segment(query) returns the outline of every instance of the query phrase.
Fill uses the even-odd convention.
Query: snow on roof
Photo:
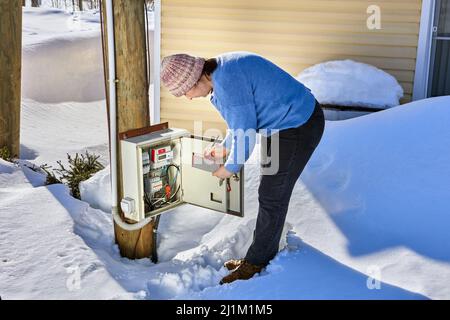
[[[377,108],[387,108],[399,105],[399,101],[403,96],[403,89],[394,77],[382,70],[370,65],[350,60],[339,60],[326,62],[315,65],[306,69],[297,76],[298,80],[310,89],[318,101],[322,104],[349,106],[357,106]]]

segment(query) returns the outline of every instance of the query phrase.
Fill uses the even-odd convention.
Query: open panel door
[[[227,213],[228,193],[226,190],[226,182],[219,186],[219,179],[213,175],[210,171],[203,170],[192,166],[192,158],[193,154],[203,154],[203,150],[212,142],[209,140],[204,140],[200,137],[190,136],[192,137],[181,137],[181,180],[183,193],[182,194],[182,200],[188,203],[210,209],[222,212]]]
[[[237,179],[233,178],[227,179],[231,189],[227,192],[227,181],[220,185],[217,177],[212,176],[213,168],[208,168],[208,165],[193,166],[193,155],[202,155],[205,148],[211,144],[212,140],[209,138],[204,138],[190,135],[190,137],[185,137],[181,138],[181,180],[183,192],[183,201],[192,204],[233,215],[243,217],[244,215],[244,171],[243,167],[237,175]]]

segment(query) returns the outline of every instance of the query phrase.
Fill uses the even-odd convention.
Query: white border
[[[429,80],[430,64],[432,40],[432,29],[434,20],[436,1],[434,0],[422,0],[422,9],[420,23],[420,27],[418,43],[416,63],[413,92],[413,101],[427,98],[428,84]]]
[[[154,0],[154,26],[153,53],[154,57],[153,62],[153,104],[150,110],[150,119],[151,125],[160,123],[160,62],[161,58],[160,56],[161,52],[160,48],[161,40],[161,0]]]

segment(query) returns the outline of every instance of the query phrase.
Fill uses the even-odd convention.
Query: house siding
[[[397,78],[405,93],[402,103],[411,101],[421,13],[422,0],[381,0],[377,1],[355,0],[279,0],[275,1],[257,0],[189,0],[161,0],[161,56],[182,52],[207,58],[224,52],[240,50],[256,52],[266,57],[295,76],[308,67],[318,63],[330,60],[351,59],[373,65],[384,70]],[[184,98],[173,98],[165,88],[161,88],[161,122],[169,121],[171,126],[181,127],[193,131],[195,120],[203,120],[203,129],[217,128],[224,132],[226,125],[220,115],[210,103],[208,99],[200,99],[189,101]],[[367,9],[373,3],[381,8],[381,30],[369,30],[366,25],[368,16]]]

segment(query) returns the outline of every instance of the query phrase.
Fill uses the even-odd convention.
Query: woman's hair
[[[217,67],[217,60],[214,58],[210,58],[205,61],[202,72],[202,75],[206,75],[211,76],[211,75]]]

